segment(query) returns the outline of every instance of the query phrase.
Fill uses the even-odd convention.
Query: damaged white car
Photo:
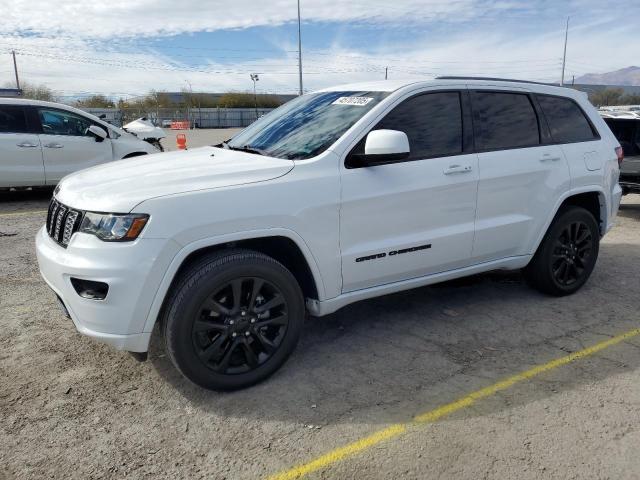
[[[76,171],[115,160],[159,152],[154,145],[81,110],[62,104],[24,99],[2,98],[0,102],[0,173],[0,188],[54,186],[65,176]]]
[[[139,138],[149,143],[155,147],[160,151],[164,151],[163,147],[161,143],[161,139],[166,137],[165,131],[161,128],[156,126],[146,117],[142,117],[126,124],[122,127],[124,131],[134,134]]]

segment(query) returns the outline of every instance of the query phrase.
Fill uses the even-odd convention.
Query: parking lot
[[[71,322],[62,315],[52,294],[39,276],[32,239],[43,222],[50,192],[0,192],[0,478],[192,478],[225,479],[294,478],[304,473],[309,478],[464,478],[637,478],[640,471],[640,334],[640,195],[625,196],[616,226],[603,241],[596,270],[586,286],[572,297],[550,298],[526,287],[519,273],[492,273],[357,303],[327,317],[308,319],[301,343],[288,363],[267,382],[243,391],[223,394],[201,390],[180,377],[165,355],[159,335],[155,334],[148,361],[140,364],[134,358],[77,334]],[[208,143],[211,137],[198,132],[188,141]],[[543,367],[510,382],[496,383],[539,366]],[[548,363],[576,352],[571,361]]]
[[[165,129],[166,136],[161,142],[165,151],[177,151],[176,138],[177,134],[185,134],[187,141],[187,149],[200,147],[208,145],[214,145],[230,138],[243,129],[237,128],[226,128],[224,129],[212,129],[190,130],[175,130]]]

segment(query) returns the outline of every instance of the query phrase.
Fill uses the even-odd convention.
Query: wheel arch
[[[274,231],[237,233],[218,238],[203,239],[184,246],[176,255],[167,269],[156,294],[145,323],[143,332],[150,332],[161,315],[162,309],[169,292],[184,270],[207,254],[229,248],[244,248],[260,252],[277,260],[290,270],[299,283],[305,298],[316,299],[324,299],[324,286],[319,268],[309,248],[302,238],[293,232],[285,229],[278,229]]]
[[[132,152],[127,154],[122,157],[122,159],[126,159],[135,157],[140,156],[146,155],[149,153],[142,151],[135,151],[137,152]]]
[[[593,214],[598,224],[601,236],[606,232],[608,217],[606,197],[604,192],[600,186],[591,186],[579,189],[571,190],[559,199],[552,213],[533,246],[531,254],[536,252],[552,223],[562,209],[567,206],[578,206],[584,208]]]

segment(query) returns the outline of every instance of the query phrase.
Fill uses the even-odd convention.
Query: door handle
[[[454,164],[456,165],[451,165],[443,170],[443,174],[447,175],[459,173],[465,173],[473,171],[471,165],[462,165]]]
[[[543,154],[541,158],[540,159],[541,162],[552,161],[558,161],[562,158],[559,156],[551,156],[553,155],[546,153],[548,154]]]
[[[35,144],[30,142],[20,142],[22,143],[18,143],[17,146],[23,148],[34,148],[39,146]]]
[[[65,147],[61,144],[57,143],[48,143],[50,144],[45,144],[44,147],[49,148],[61,148]]]

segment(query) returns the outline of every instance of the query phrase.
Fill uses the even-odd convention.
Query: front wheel
[[[594,268],[598,256],[600,234],[597,222],[591,213],[584,208],[572,206],[560,211],[552,223],[530,264],[524,270],[525,278],[535,288],[545,293],[557,296],[569,295],[581,288],[588,279]]]
[[[188,269],[172,296],[168,299],[164,319],[164,334],[168,353],[175,366],[190,380],[206,389],[229,390],[243,388],[264,380],[278,369],[294,350],[301,332],[305,313],[303,296],[294,276],[279,262],[261,253],[243,250],[216,253],[205,258]]]

